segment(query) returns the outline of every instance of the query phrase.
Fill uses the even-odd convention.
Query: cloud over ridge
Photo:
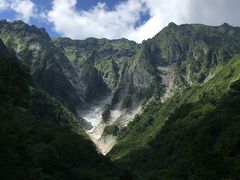
[[[89,9],[78,9],[84,0],[49,0],[49,8],[43,10],[39,10],[40,1],[28,0],[0,0],[0,11],[10,9],[16,13],[18,18],[28,22],[32,19],[40,19],[44,22],[49,22],[55,32],[59,33],[62,36],[66,36],[75,39],[84,39],[90,37],[114,39],[124,37],[139,42],[152,37],[170,22],[174,22],[178,24],[189,23],[201,23],[209,25],[219,25],[226,22],[232,25],[240,26],[240,20],[239,22],[240,13],[239,9],[240,5],[240,0],[154,0],[121,0],[111,8],[108,7],[108,1],[101,1],[94,5]],[[147,19],[143,19],[142,15],[147,15]]]
[[[17,19],[21,19],[26,22],[29,22],[30,20],[30,18],[34,17],[35,14],[37,9],[35,4],[30,0],[0,0],[0,11],[6,10],[10,10],[15,11],[16,14],[17,12]]]
[[[236,9],[240,6],[240,1],[238,0],[190,0],[183,0],[179,1],[175,0],[130,0],[122,1],[110,10],[105,3],[100,3],[88,10],[77,10],[76,5],[78,2],[81,6],[81,0],[77,2],[76,0],[53,0],[53,4],[52,8],[47,15],[48,19],[54,26],[57,32],[61,33],[64,36],[83,39],[89,37],[96,37],[100,38],[103,37],[112,39],[124,37],[130,39],[140,42],[145,39],[152,37],[170,22],[174,22],[178,24],[187,23],[204,23],[210,25],[219,25],[225,22],[235,25],[240,25],[239,19],[235,18],[240,16],[240,12]],[[136,27],[133,26],[137,21],[141,21],[141,13],[148,13],[150,19]]]

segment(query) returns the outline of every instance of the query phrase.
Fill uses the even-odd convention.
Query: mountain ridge
[[[9,23],[6,21],[1,21],[1,36],[10,49],[26,64],[30,67],[35,81],[44,89],[72,111],[78,118],[82,115],[87,118],[90,122],[81,120],[87,129],[91,129],[91,113],[85,111],[100,106],[93,101],[104,99],[100,102],[106,102],[99,110],[95,109],[99,114],[95,116],[103,126],[101,129],[96,129],[96,135],[103,132],[105,126],[112,125],[118,126],[120,129],[133,119],[135,115],[141,113],[141,108],[144,102],[146,103],[151,97],[155,97],[159,98],[163,101],[170,97],[176,89],[182,88],[203,82],[213,76],[220,63],[224,63],[224,52],[228,58],[240,49],[234,43],[231,33],[236,33],[237,29],[225,24],[218,27],[210,27],[199,24],[189,25],[178,25],[171,23],[155,36],[139,45],[133,42],[125,39],[113,40],[90,38],[83,40],[72,40],[68,38],[57,38],[51,39],[44,29],[39,29],[34,26],[29,26],[20,21],[16,21]],[[110,121],[105,123],[101,123],[101,114],[110,103]],[[226,40],[228,44],[232,43],[231,47],[221,49],[222,45]],[[219,38],[226,32],[231,32],[225,39]],[[219,47],[208,42],[215,42]],[[205,49],[208,54],[200,49]],[[220,59],[213,59],[216,57],[220,57]],[[190,60],[195,58],[195,62]]]
[[[120,176],[125,176],[123,170],[117,168],[106,158],[97,152],[94,144],[83,130],[81,125],[76,120],[71,112],[58,101],[36,85],[30,74],[30,69],[19,62],[22,62],[7,52],[1,53],[4,48],[4,44],[0,41],[0,95],[0,145],[1,143],[0,156],[1,160],[0,167],[0,178],[4,180],[15,179],[23,180],[28,179],[84,179],[88,178],[93,179],[101,178],[108,179],[121,179]]]
[[[188,24],[178,25],[171,23],[152,38],[144,41],[140,44],[124,39],[113,40],[90,38],[83,40],[73,40],[69,38],[50,38],[43,29],[38,29],[34,26],[29,26],[21,22],[12,22],[0,21],[0,36],[10,52],[18,57],[20,61],[29,67],[36,83],[71,111],[83,126],[88,134],[101,152],[111,158],[119,167],[126,167],[133,172],[134,177],[157,178],[163,177],[170,178],[190,178],[199,175],[197,171],[192,172],[188,171],[179,169],[180,160],[189,160],[196,151],[189,146],[185,147],[177,139],[176,132],[183,141],[187,142],[186,136],[182,133],[181,128],[191,131],[195,121],[200,132],[205,126],[214,127],[210,124],[200,125],[196,122],[204,123],[206,119],[215,124],[216,119],[198,117],[198,115],[213,114],[217,117],[218,107],[225,112],[222,103],[238,103],[238,55],[240,51],[240,28],[231,26],[226,23],[220,26],[208,26],[200,24]],[[188,152],[192,152],[185,159],[177,158],[175,163],[166,163],[176,156],[167,153],[168,147],[173,147],[175,142]],[[153,167],[158,163],[158,159],[162,159],[164,163],[159,166]],[[145,161],[153,169],[151,170],[144,166]],[[213,173],[219,172],[223,166],[219,169],[212,169]],[[165,145],[158,142],[165,138]],[[169,151],[180,155],[180,151]],[[202,142],[209,141],[204,136]],[[206,173],[204,177],[214,177]],[[166,155],[165,159],[158,151]],[[195,141],[188,141],[194,146]],[[220,120],[228,126],[224,119]],[[191,169],[187,162],[185,166]],[[229,177],[227,172],[223,177]],[[156,154],[156,161],[154,161],[154,154]],[[140,171],[145,172],[149,172],[144,175]],[[171,143],[166,143],[169,138]],[[144,158],[144,153],[149,159]],[[223,157],[229,157],[225,153]],[[200,168],[196,164],[195,168]],[[193,121],[189,120],[193,117]]]

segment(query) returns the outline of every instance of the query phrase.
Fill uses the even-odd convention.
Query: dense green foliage
[[[149,179],[153,178],[158,179],[228,179],[238,179],[240,167],[239,160],[239,144],[240,140],[239,132],[240,125],[239,118],[240,116],[239,109],[240,96],[238,90],[233,93],[225,94],[220,101],[215,100],[214,95],[207,96],[203,99],[196,103],[188,104],[184,104],[172,114],[157,136],[149,144],[149,149],[137,152],[129,159],[130,163],[129,166],[133,171],[135,177],[140,177],[143,179]]]
[[[114,125],[109,125],[104,128],[104,132],[102,132],[106,135],[110,135],[108,134],[116,136],[119,130],[118,126]]]
[[[0,174],[1,179],[5,180],[15,179],[19,180],[20,179],[26,180],[27,179],[93,179],[113,179],[118,176],[118,172],[116,172],[114,167],[110,161],[97,153],[92,142],[84,137],[76,134],[65,128],[49,123],[43,122],[33,118],[31,114],[24,113],[20,110],[11,108],[11,110],[1,109],[0,134],[1,153]]]
[[[204,85],[200,87],[186,89],[180,96],[176,95],[165,103],[161,105],[149,106],[151,111],[147,110],[125,129],[119,137],[118,143],[109,154],[120,165],[129,167],[132,171],[135,179],[238,179],[240,167],[239,160],[240,122],[239,101],[240,103],[239,78],[240,56],[238,55],[231,60],[216,76]],[[160,128],[156,126],[164,121],[163,117],[167,118],[166,123]],[[164,107],[168,109],[170,111],[164,111]],[[138,143],[144,144],[140,147]],[[153,107],[158,107],[155,111]],[[125,142],[131,142],[130,144]]]
[[[30,26],[20,21],[9,22],[0,20],[0,36],[5,43],[0,42],[0,160],[0,179],[131,179],[131,172],[134,179],[239,179],[240,165],[240,112],[240,55],[235,55],[240,53],[240,28],[230,26],[226,24],[216,27],[198,24],[178,26],[172,22],[153,38],[145,41],[140,45],[125,39],[113,40],[89,38],[85,40],[72,40],[68,38],[51,39],[45,31],[34,26]],[[71,110],[76,116],[79,109],[91,106],[91,101],[101,99],[107,95],[113,95],[111,105],[107,104],[102,114],[103,123],[107,124],[102,136],[117,136],[117,143],[105,158],[97,152],[96,148],[83,131],[79,123],[68,110]],[[111,112],[115,107],[130,113],[143,103],[143,112],[135,117],[131,123],[124,127],[111,121]],[[168,93],[169,98],[165,101],[161,101],[161,97],[168,89],[175,93]],[[114,161],[115,165],[107,158],[109,157]],[[18,63],[23,62],[27,67]],[[122,170],[126,168],[132,172]],[[14,56],[20,57],[18,61]]]
[[[78,124],[74,119],[71,113],[52,97],[37,89],[32,81],[27,68],[19,64],[15,59],[2,57],[0,59],[0,151],[0,179],[6,180],[47,179],[51,180],[68,179],[118,179],[122,171],[117,170],[107,158],[97,153],[96,148],[86,135]],[[122,173],[123,178],[126,176]]]
[[[150,103],[144,104],[144,113],[137,118],[119,133],[118,142],[109,154],[114,160],[136,151],[140,148],[147,147],[148,142],[155,137],[171,113],[182,104],[198,100],[201,93],[208,93],[214,87],[219,90],[221,88],[225,90],[229,83],[229,79],[237,78],[236,74],[237,72],[236,67],[239,67],[237,60],[229,61],[234,55],[240,53],[240,28],[230,26],[226,24],[217,27],[198,24],[188,25],[177,25],[171,23],[153,38],[143,42],[139,56],[139,64],[143,63],[145,68],[152,74],[154,78],[145,95],[150,94],[146,99],[148,100],[153,94],[156,98]],[[158,97],[163,94],[163,86],[162,81],[164,77],[164,72],[170,73],[173,72],[173,90],[175,95],[164,103],[160,103]],[[154,119],[153,123],[148,123],[148,119]],[[204,84],[205,89],[201,89]],[[144,71],[141,72],[146,76]],[[169,78],[165,75],[165,79]],[[147,82],[151,82],[150,78]],[[210,80],[214,77],[214,80]]]

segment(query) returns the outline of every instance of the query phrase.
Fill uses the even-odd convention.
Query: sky
[[[33,24],[39,27],[44,27],[51,37],[69,37],[73,39],[84,39],[90,37],[114,39],[125,38],[141,43],[142,41],[152,37],[171,22],[178,24],[191,23],[201,23],[209,25],[220,25],[226,22],[227,23],[234,26],[240,26],[240,0],[104,0],[100,1],[94,0],[0,0],[0,19],[6,19],[10,21],[17,20],[21,20],[29,24]]]

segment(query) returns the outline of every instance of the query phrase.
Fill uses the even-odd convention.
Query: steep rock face
[[[186,89],[181,94],[177,94],[168,101],[163,104],[152,104],[135,122],[130,124],[123,137],[128,138],[132,138],[127,140],[128,144],[123,145],[124,139],[118,139],[120,143],[110,153],[113,157],[117,159],[119,164],[132,170],[135,179],[215,179],[238,179],[240,167],[239,162],[239,133],[240,121],[239,123],[240,82],[239,78],[240,73],[239,69],[240,65],[240,54],[233,57],[211,80],[202,85]],[[143,143],[144,147],[140,149],[136,148],[135,140],[138,144]],[[131,153],[126,154],[126,149],[132,146]],[[146,143],[147,137],[151,135],[152,139]],[[167,117],[165,125],[163,122]]]
[[[111,107],[108,121],[103,122],[102,116],[105,106],[112,104],[112,98],[117,91],[120,83],[124,86],[132,86],[132,81],[125,81],[127,75],[134,77],[135,82],[142,79],[138,77],[141,71],[137,71],[138,67],[137,63],[133,63],[134,57],[137,53],[139,45],[134,42],[124,39],[116,40],[98,39],[90,38],[86,40],[79,41],[66,38],[51,39],[44,29],[40,29],[34,26],[30,26],[20,21],[8,22],[4,20],[0,22],[0,35],[9,50],[19,58],[21,62],[29,67],[34,80],[44,89],[72,111],[79,117],[83,116],[93,124],[96,120],[103,125],[99,132],[97,129],[97,134],[102,134],[105,126],[113,124],[121,116],[117,126],[122,126],[127,124],[134,116],[136,112],[131,112],[128,99],[133,93],[123,99],[120,98],[118,104],[127,104],[123,107]],[[87,110],[96,108],[96,114],[92,115],[93,114]],[[138,96],[136,108],[142,105]],[[91,127],[86,123],[87,129]],[[137,91],[142,91],[140,86]],[[104,101],[107,104],[99,104]]]
[[[121,104],[120,108],[127,108],[132,109],[138,105],[143,101],[144,97],[147,96],[147,90],[150,90],[154,78],[156,78],[154,73],[153,75],[150,70],[146,67],[150,64],[146,63],[145,53],[144,55],[143,50],[142,48],[135,57],[132,63],[127,67],[119,84],[119,86],[115,94],[114,95],[112,103],[113,106]]]
[[[240,28],[230,26],[226,24],[219,26],[207,26],[199,24],[187,25],[189,24],[177,26],[173,23],[171,23],[154,37],[146,42],[149,46],[148,53],[153,57],[150,57],[152,63],[153,63],[157,66],[163,67],[175,64],[176,70],[176,83],[180,85],[189,85],[199,83],[203,83],[209,75],[214,74],[218,67],[225,64],[232,56],[240,51],[240,47],[239,43],[240,37]]]
[[[129,106],[125,105],[130,103],[129,96],[136,96],[131,98],[133,98],[139,103],[142,98],[141,97],[148,88],[152,81],[153,75],[149,74],[148,69],[144,68],[149,64],[145,62],[144,58],[136,58],[139,54],[143,54],[138,50],[142,47],[136,43],[125,39],[113,40],[101,39],[89,38],[85,40],[72,40],[68,38],[58,38],[53,40],[56,46],[60,47],[73,64],[80,68],[87,64],[88,65],[96,68],[99,72],[103,80],[108,86],[111,91],[112,91],[113,97],[112,105],[119,104],[119,103],[123,104],[123,109]],[[122,103],[126,99],[125,101],[126,103]]]
[[[94,145],[76,121],[71,112],[54,98],[45,92],[39,89],[34,83],[29,72],[29,68],[19,63],[22,62],[11,56],[7,51],[2,53],[6,49],[0,39],[0,133],[0,157],[1,161],[0,166],[0,179],[16,179],[20,180],[33,179],[60,179],[64,180],[73,179],[121,179],[122,176],[127,178],[128,175],[115,168],[113,164],[105,157],[97,152]]]
[[[101,141],[101,135],[111,136],[111,134],[104,132],[105,126],[108,133],[110,128],[114,129],[114,140],[117,131],[119,131],[134,119],[135,115],[141,113],[141,107],[146,105],[153,100],[164,102],[178,90],[196,85],[202,85],[215,76],[234,54],[239,52],[240,48],[239,42],[240,38],[239,28],[235,28],[225,24],[221,26],[217,27],[206,26],[198,24],[192,25],[182,25],[178,26],[173,23],[171,23],[153,38],[145,41],[140,45],[125,39],[113,40],[89,38],[85,40],[72,40],[68,38],[61,38],[51,39],[44,29],[40,29],[34,26],[30,26],[20,21],[9,22],[5,21],[0,21],[0,35],[7,47],[10,53],[14,54],[25,64],[30,67],[34,80],[44,89],[56,98],[78,116],[83,116],[95,125],[96,129],[91,129],[92,135],[104,144],[107,140]],[[105,117],[105,110],[108,106],[108,118]]]
[[[116,89],[119,81],[126,65],[131,63],[133,56],[135,55],[139,45],[134,42],[125,39],[113,40],[101,39],[89,38],[85,40],[72,40],[68,38],[57,38],[52,40],[55,44],[55,45],[61,48],[65,54],[75,66],[81,67],[86,64],[90,65],[94,67],[98,70],[104,81],[112,91]]]
[[[164,101],[173,94],[176,89],[182,89],[182,88],[205,83],[213,77],[228,61],[232,56],[240,51],[240,28],[230,26],[227,23],[220,26],[207,26],[199,24],[187,25],[178,25],[171,23],[166,27],[153,38],[143,42],[139,52],[132,64],[128,67],[123,80],[122,87],[120,81],[120,88],[114,98],[119,100],[124,97],[118,94],[137,94],[143,98],[154,96],[158,99],[160,98]],[[131,82],[125,87],[127,81]],[[134,97],[134,99],[140,99],[135,97]]]
[[[136,58],[143,58],[142,62],[148,62],[144,69],[148,72],[155,75],[152,81],[153,87],[159,90],[155,91],[161,94],[159,99],[156,92],[154,98],[149,99],[153,102],[146,103],[140,116],[136,116],[132,123],[118,132],[117,145],[109,152],[113,159],[118,159],[125,156],[130,157],[132,152],[137,151],[142,148],[146,147],[149,141],[156,136],[167,119],[169,114],[178,106],[191,98],[195,100],[199,98],[195,97],[187,97],[183,98],[186,89],[199,88],[203,86],[213,79],[226,66],[233,55],[240,53],[240,27],[232,27],[226,24],[216,27],[197,24],[195,25],[176,25],[171,23],[153,38],[143,42],[141,50],[142,54]],[[231,77],[234,72],[233,70],[229,69],[230,72],[226,73]],[[162,86],[165,86],[165,90],[162,92]],[[152,79],[149,79],[149,85]],[[217,90],[221,91],[221,87]],[[158,84],[155,82],[161,82]],[[175,98],[170,98],[172,96]],[[222,78],[226,79],[227,77]]]
[[[77,109],[82,108],[84,102],[90,101],[96,98],[108,89],[107,88],[94,68],[76,68],[71,63],[61,50],[54,45],[49,36],[44,29],[40,29],[34,26],[30,26],[20,21],[9,22],[5,21],[1,21],[0,26],[0,36],[9,49],[16,54],[17,57],[25,64],[30,67],[33,77],[39,85],[56,98],[75,113],[76,113]],[[93,82],[97,82],[97,87],[93,86]],[[94,93],[95,97],[91,97]]]
[[[72,40],[68,38],[57,38],[52,41],[59,47],[75,66],[79,68],[88,67],[95,68],[98,70],[99,74],[110,90],[109,94],[101,99],[100,101],[89,104],[85,111],[80,110],[79,113],[95,127],[88,132],[93,141],[97,144],[99,148],[103,153],[107,153],[115,143],[116,139],[116,133],[114,134],[105,133],[105,127],[114,126],[117,130],[128,124],[134,117],[138,113],[140,113],[141,105],[143,101],[143,97],[152,81],[153,77],[145,68],[146,64],[143,59],[136,58],[140,52],[139,51],[140,46],[134,42],[125,39],[113,40],[89,38],[85,40]],[[103,118],[106,107],[108,107],[108,118]]]

